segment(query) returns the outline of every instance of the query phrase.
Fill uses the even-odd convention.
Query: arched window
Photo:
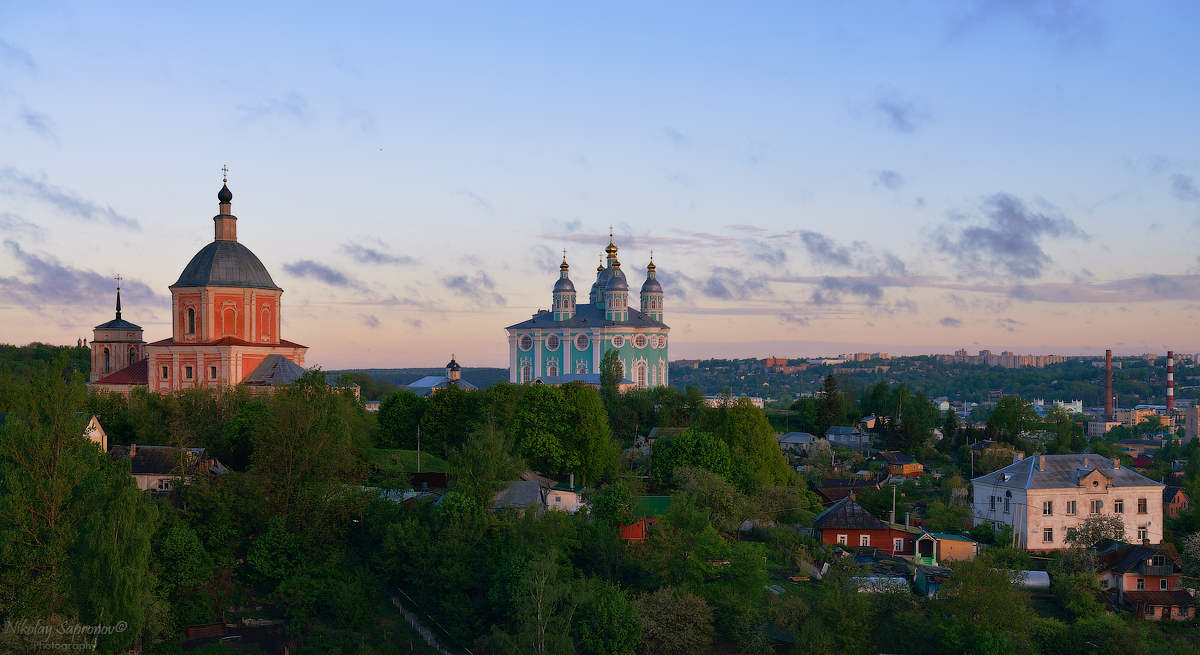
[[[531,368],[528,366],[521,366],[521,383],[527,383],[531,381]]]
[[[128,354],[128,365],[133,365],[137,360],[137,353],[136,348],[130,348]]]
[[[263,337],[270,337],[271,331],[271,317],[269,309],[265,308],[262,311],[262,319],[260,325],[260,332]]]
[[[195,334],[195,310],[190,308],[189,308],[187,312],[187,320],[188,334]]]
[[[227,335],[233,335],[236,331],[236,313],[233,307],[227,307],[223,310],[222,317],[222,334]]]
[[[559,375],[559,373],[557,365],[550,365],[547,370],[547,375],[553,377]]]
[[[111,369],[111,361],[110,352],[108,348],[103,349],[103,370],[105,374],[110,373]]]

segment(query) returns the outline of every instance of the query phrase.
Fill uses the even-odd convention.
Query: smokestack
[[[1112,349],[1106,350],[1106,364],[1105,401],[1104,408],[1106,421],[1113,421],[1115,416],[1113,402],[1112,371]]]
[[[1166,404],[1168,413],[1173,412],[1174,408],[1174,385],[1173,376],[1174,364],[1173,351],[1168,351],[1167,356],[1167,397]]]

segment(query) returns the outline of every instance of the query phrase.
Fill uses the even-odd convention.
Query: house
[[[1163,484],[1153,481],[1122,465],[1119,458],[1109,459],[1093,454],[1067,454],[1030,457],[972,480],[974,490],[973,521],[977,526],[989,521],[994,527],[1005,525],[1012,527],[1020,547],[1036,551],[1062,550],[1068,547],[1064,540],[1067,528],[1078,525],[1090,515],[1107,515],[1119,517],[1124,524],[1126,533],[1154,544],[1161,542],[1163,534]]]
[[[943,533],[932,533],[937,543],[936,549],[937,559],[942,562],[953,561],[972,560],[980,553],[980,544],[966,536]]]
[[[102,452],[108,452],[108,438],[107,434],[100,424],[96,416],[92,413],[88,418],[82,433],[87,439],[98,445]],[[4,413],[0,413],[0,429],[5,425],[9,415]],[[79,413],[76,417],[82,417],[83,413]]]
[[[895,529],[872,515],[854,501],[852,497],[846,496],[813,518],[813,526],[814,536],[823,544],[849,546],[874,547],[895,555],[912,555],[915,540],[910,532]]]
[[[1161,448],[1163,444],[1162,440],[1156,439],[1125,439],[1117,441],[1116,445],[1128,454],[1134,457],[1152,457]]]
[[[1167,486],[1163,488],[1163,508],[1165,515],[1173,518],[1178,517],[1179,513],[1190,509],[1190,500],[1181,486]]]
[[[461,366],[457,363],[454,354],[445,368],[447,374],[443,376],[426,376],[409,384],[405,388],[419,396],[427,397],[439,390],[453,386],[466,390],[473,390],[477,388],[470,383],[461,379]]]
[[[825,438],[833,445],[854,448],[864,448],[870,446],[870,436],[864,431],[857,427],[832,426],[825,433]]]
[[[923,564],[918,564],[916,573],[914,577],[914,585],[918,594],[928,598],[935,598],[940,590],[940,587],[952,576],[952,570],[948,568]]]
[[[1106,541],[1096,546],[1099,563],[1097,574],[1102,584],[1115,594],[1114,606],[1130,611],[1135,617],[1151,620],[1186,620],[1195,617],[1195,601],[1183,585],[1180,557],[1172,544],[1152,548],[1147,539],[1139,546],[1116,541]]]
[[[549,487],[539,480],[517,480],[509,483],[507,487],[499,491],[494,495],[489,508],[493,511],[505,509],[513,509],[522,513],[532,506],[537,507],[539,511],[545,507],[545,490]]]
[[[171,491],[181,479],[186,486],[194,476],[208,473],[223,474],[227,471],[219,461],[209,456],[204,448],[178,448],[166,446],[151,446],[131,444],[114,446],[110,455],[111,459],[118,460],[127,458],[131,460],[131,470],[139,490],[165,494]]]
[[[802,455],[808,455],[819,439],[812,434],[805,432],[790,432],[780,437],[779,442],[780,446],[785,452],[798,453]]]
[[[545,499],[545,505],[547,509],[567,511],[573,514],[585,505],[582,501],[580,496],[584,488],[583,485],[574,485],[574,476],[572,472],[567,483],[556,483],[548,487]]]
[[[914,458],[899,451],[883,451],[879,456],[887,463],[890,475],[895,476],[899,475],[908,478],[918,478],[924,473],[924,466]]]
[[[880,483],[871,481],[854,479],[826,479],[821,482],[821,487],[815,491],[822,499],[824,505],[828,506],[846,497],[864,490],[878,491],[881,487]]]
[[[659,516],[665,515],[671,504],[672,496],[642,496],[637,499],[633,508],[633,512],[636,519],[633,523],[621,526],[621,536],[623,540],[640,543],[646,540],[653,525]]]

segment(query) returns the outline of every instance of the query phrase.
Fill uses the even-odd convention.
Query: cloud
[[[137,220],[120,214],[107,205],[103,207],[93,202],[84,199],[74,192],[49,184],[43,174],[42,179],[35,179],[19,173],[12,167],[0,168],[0,191],[11,196],[20,195],[47,203],[63,214],[88,221],[103,220],[115,225],[139,231],[141,227]]]
[[[850,251],[846,247],[837,245],[833,240],[820,233],[804,231],[799,235],[810,257],[818,264],[828,264],[846,267],[850,267],[852,264]]]
[[[27,234],[40,241],[44,234],[44,230],[39,226],[25,220],[19,215],[8,212],[0,212],[0,231],[8,232],[16,234]]]
[[[724,300],[744,300],[756,295],[772,295],[771,291],[764,280],[760,278],[747,277],[742,271],[732,267],[722,267],[718,266],[713,268],[708,276],[698,280],[696,287],[701,294],[709,297]]]
[[[359,314],[358,319],[361,324],[369,328],[375,329],[381,327],[381,323],[376,316],[372,315]]]
[[[792,312],[784,312],[780,314],[780,319],[782,323],[806,327],[810,324],[810,320],[808,317],[800,316]]]
[[[367,291],[366,285],[348,276],[344,273],[328,266],[311,260],[297,260],[299,261],[284,264],[283,269],[286,273],[297,277],[314,279],[331,286],[354,289],[363,292]]]
[[[996,323],[998,328],[1011,332],[1018,332],[1017,327],[1026,325],[1026,324],[1010,318],[997,318]]]
[[[884,121],[885,125],[900,132],[913,133],[932,118],[932,114],[927,102],[919,98],[906,96],[896,91],[888,91],[878,95],[874,102],[874,110]]]
[[[818,232],[802,231],[799,236],[813,263],[851,268],[876,275],[907,275],[907,267],[901,259],[889,251],[876,254],[865,242],[856,242],[850,247],[839,245],[831,239]]]
[[[409,318],[405,322],[415,329],[419,330],[424,327],[423,321],[420,319],[415,319]]]
[[[310,110],[307,102],[303,96],[296,91],[292,91],[282,96],[265,98],[256,103],[238,106],[238,112],[244,121],[251,122],[276,116],[293,117],[302,122],[306,122],[310,116]]]
[[[896,190],[903,186],[905,182],[905,178],[898,172],[891,170],[884,170],[878,173],[876,184],[884,187],[890,190]]]
[[[1076,0],[977,0],[968,12],[950,20],[951,37],[976,29],[989,26],[1003,20],[1014,20],[1033,30],[1051,38],[1064,48],[1071,48],[1081,43],[1098,41],[1103,36],[1104,26],[1102,19],[1084,3]]]
[[[785,264],[788,260],[787,252],[783,248],[758,239],[746,239],[744,242],[744,248],[748,257],[756,261],[777,267]]]
[[[689,146],[693,143],[690,138],[678,131],[670,127],[664,126],[663,132],[667,139],[676,147],[685,147]]]
[[[474,277],[467,275],[455,275],[443,277],[439,282],[457,295],[472,299],[479,306],[504,306],[506,302],[505,298],[494,291],[494,282],[486,272],[479,270]]]
[[[16,66],[25,68],[32,73],[37,69],[33,58],[29,51],[0,39],[0,62],[6,62]]]
[[[842,278],[827,276],[822,279],[817,289],[812,292],[811,303],[818,305],[825,305],[840,304],[843,296],[848,294],[862,297],[870,304],[878,303],[883,297],[882,288],[877,284],[861,278]]]
[[[956,328],[960,327],[964,324],[961,320],[956,318],[948,316],[940,319],[939,323],[945,327]]]
[[[110,275],[101,274],[91,270],[82,270],[62,263],[50,255],[41,256],[24,251],[16,241],[6,240],[2,243],[13,260],[21,264],[22,276],[0,277],[0,296],[4,301],[31,307],[62,305],[85,306],[115,300],[115,282]],[[122,293],[126,300],[147,300],[158,301],[158,297],[149,286],[139,281],[122,279]]]
[[[1088,238],[1083,231],[1054,207],[1043,202],[1043,212],[1031,210],[1024,201],[1010,194],[998,193],[983,200],[981,211],[986,218],[986,224],[965,226],[957,235],[940,234],[937,245],[939,250],[952,256],[972,275],[988,275],[997,268],[1016,278],[1037,278],[1052,260],[1042,249],[1040,242],[1044,237]]]
[[[466,188],[462,188],[454,192],[454,195],[469,198],[481,207],[488,210],[492,210],[492,204],[487,199],[476,193]]]
[[[1200,189],[1198,189],[1193,178],[1182,174],[1174,174],[1171,179],[1171,194],[1180,200],[1188,201],[1200,199]]]
[[[54,133],[51,120],[49,116],[26,108],[21,112],[21,117],[26,126],[35,133],[49,141],[58,142]]]
[[[417,263],[415,259],[407,256],[394,256],[375,249],[350,242],[339,245],[339,251],[347,254],[360,263],[383,265],[405,265]]]

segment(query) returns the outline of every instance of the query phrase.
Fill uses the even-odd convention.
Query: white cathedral
[[[617,350],[626,381],[642,388],[668,385],[668,326],[663,323],[663,289],[657,280],[652,256],[647,268],[647,277],[640,290],[640,310],[630,308],[628,303],[629,287],[610,234],[610,243],[605,249],[607,266],[599,266],[586,304],[577,305],[575,288],[569,277],[565,256],[560,268],[560,277],[553,287],[552,310],[541,310],[530,319],[508,327],[510,382],[560,384],[575,380],[598,384],[601,358],[610,350]]]

